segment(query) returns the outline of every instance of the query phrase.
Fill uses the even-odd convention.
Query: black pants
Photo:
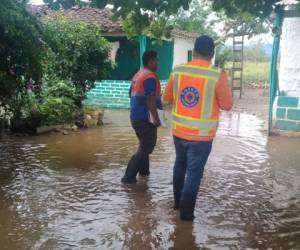
[[[153,151],[155,147],[157,139],[157,127],[150,123],[146,121],[131,121],[132,126],[135,131],[137,137],[139,141],[139,146],[136,153],[130,159],[126,169],[125,176],[130,179],[135,179],[138,172],[142,175],[149,175],[150,171],[149,170],[149,156]]]

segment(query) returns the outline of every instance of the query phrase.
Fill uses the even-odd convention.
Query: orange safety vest
[[[215,94],[216,86],[220,76],[221,71],[217,68],[210,66],[205,67],[196,65],[186,64],[187,65],[182,65],[175,68],[172,74],[174,79],[173,94],[174,101],[172,113],[172,118],[173,134],[180,138],[197,141],[206,138],[210,141],[216,134],[219,121],[219,108]]]
[[[132,80],[130,94],[131,97],[138,96],[145,96],[144,85],[144,81],[147,79],[152,78],[156,79],[157,84],[156,91],[156,96],[161,96],[161,91],[160,82],[159,78],[157,74],[147,69],[141,69],[141,70],[137,72],[134,76]]]

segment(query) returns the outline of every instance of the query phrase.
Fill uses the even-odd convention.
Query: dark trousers
[[[212,145],[212,141],[207,142],[203,141],[199,142],[193,141],[189,141],[174,137],[174,141],[176,153],[176,158],[173,173],[173,187],[175,203],[175,207],[180,209],[180,213],[182,218],[187,219],[193,219],[194,215],[194,209],[197,195],[207,160],[211,151]]]
[[[146,121],[131,121],[132,126],[135,131],[137,137],[139,141],[139,146],[136,153],[130,159],[126,169],[125,176],[130,179],[135,179],[138,172],[142,175],[150,175],[149,164],[149,156],[153,151],[155,147],[157,139],[157,127],[150,123]]]

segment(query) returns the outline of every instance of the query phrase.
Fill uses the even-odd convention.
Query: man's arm
[[[173,101],[173,86],[174,82],[173,75],[171,75],[166,86],[163,97],[164,101],[168,103],[172,103]]]
[[[146,104],[149,111],[153,118],[153,123],[155,126],[159,126],[161,125],[158,114],[157,110],[156,99],[156,93],[157,83],[155,78],[149,78],[144,81],[144,87],[146,98]]]
[[[146,103],[147,101],[147,107],[149,111],[153,118],[153,122],[152,123],[156,126],[160,126],[161,124],[158,114],[156,104],[156,96],[147,96]]]
[[[129,92],[129,98],[131,98],[132,85],[131,83],[129,90],[128,94]]]
[[[229,88],[228,79],[226,74],[223,70],[223,72],[221,72],[220,78],[217,84],[216,91],[216,96],[218,104],[220,108],[221,109],[227,111],[231,110],[233,106],[233,100],[230,87]]]

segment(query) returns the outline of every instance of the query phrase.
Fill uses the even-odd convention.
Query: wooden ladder
[[[231,76],[232,94],[234,94],[234,91],[239,90],[239,97],[241,100],[242,96],[243,78],[243,58],[244,40],[244,36],[242,35],[235,34],[233,37],[233,64],[231,74]]]

